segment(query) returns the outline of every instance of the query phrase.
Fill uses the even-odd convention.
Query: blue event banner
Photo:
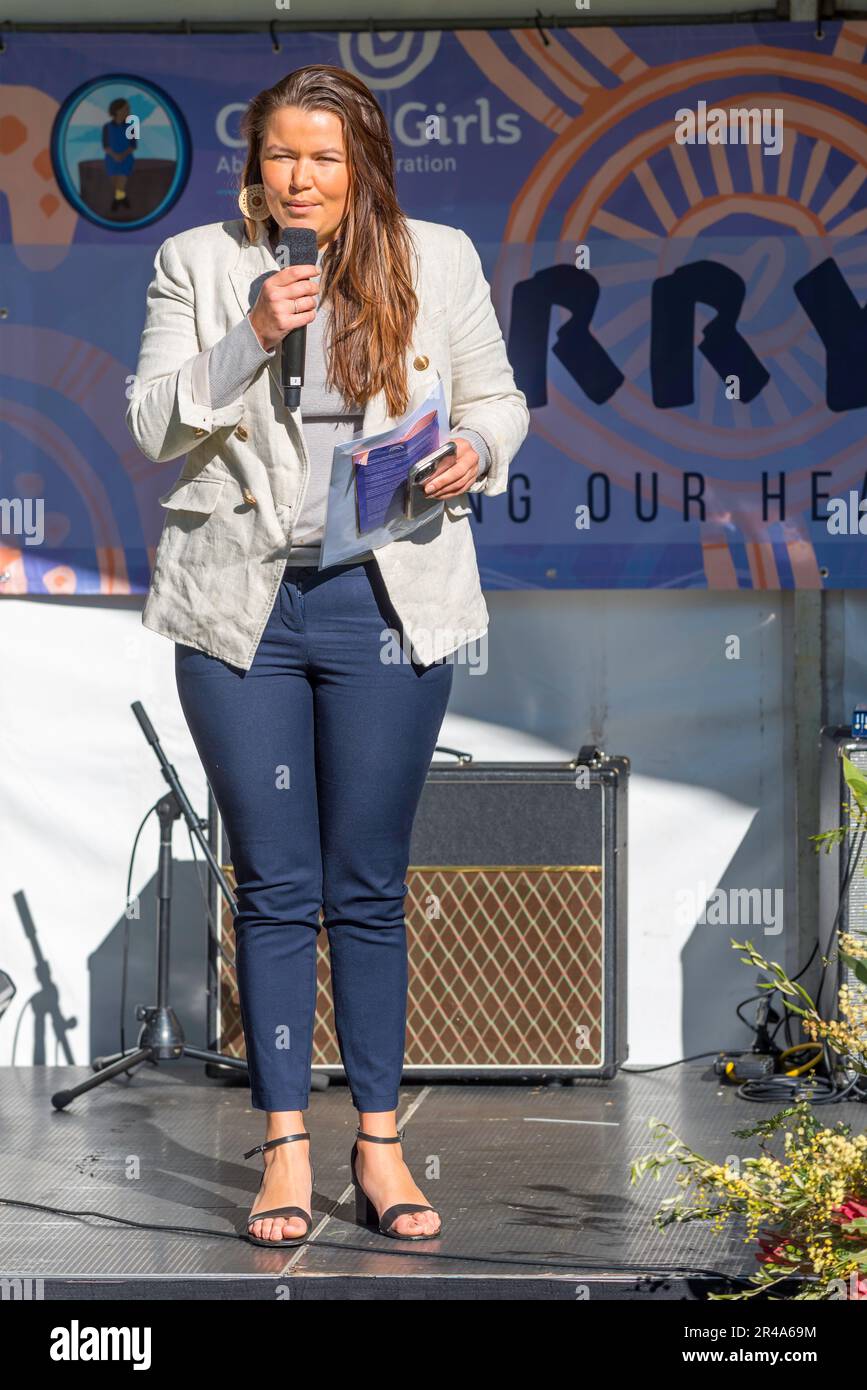
[[[400,203],[408,215],[463,227],[479,250],[515,374],[531,410],[532,427],[501,498],[470,494],[480,568],[486,588],[859,588],[864,582],[865,424],[867,405],[867,23],[827,23],[820,42],[811,23],[555,29],[444,32],[283,34],[212,35],[9,33],[0,103],[0,246],[4,291],[0,468],[0,594],[141,593],[148,587],[163,512],[156,502],[178,472],[180,461],[155,466],[138,452],[124,422],[156,247],[182,229],[239,216],[236,199],[244,152],[239,122],[249,98],[296,67],[327,62],[359,74],[383,104],[393,138]],[[135,144],[119,145],[116,130],[133,120]],[[124,172],[128,197],[118,206],[111,185]]]

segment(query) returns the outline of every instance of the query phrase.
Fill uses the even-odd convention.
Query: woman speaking
[[[463,230],[405,217],[396,200],[392,146],[384,113],[364,82],[337,67],[311,66],[296,70],[249,102],[241,127],[248,144],[237,219],[196,227],[168,238],[156,254],[127,422],[140,450],[157,464],[185,456],[181,473],[160,500],[166,514],[142,621],[172,641],[181,706],[223,818],[236,881],[236,965],[253,1107],[266,1112],[262,1155],[265,1174],[247,1222],[247,1238],[260,1245],[300,1245],[312,1228],[312,1164],[303,1117],[309,1103],[319,927],[327,930],[337,1037],[359,1127],[350,1160],[358,1218],[394,1239],[431,1240],[442,1227],[403,1160],[396,1120],[405,1041],[408,968],[404,903],[412,826],[453,683],[449,655],[488,629],[465,493],[501,494],[530,420],[524,396],[517,390],[478,254]],[[340,565],[318,568],[333,450],[355,436],[386,430],[426,398],[441,380],[456,448],[425,489],[443,502],[418,529]],[[302,409],[284,407],[279,366],[282,338],[303,325],[307,328]],[[280,266],[277,253],[282,229],[301,226],[316,232],[317,264]],[[395,634],[406,658],[393,659]]]

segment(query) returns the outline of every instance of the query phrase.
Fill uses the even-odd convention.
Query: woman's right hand
[[[310,323],[315,318],[320,273],[314,265],[289,265],[272,274],[264,281],[255,305],[249,314],[249,320],[265,352],[274,349],[290,331]]]

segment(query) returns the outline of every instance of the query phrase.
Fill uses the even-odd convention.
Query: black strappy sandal
[[[394,1221],[402,1214],[437,1210],[431,1206],[415,1203],[402,1203],[394,1204],[384,1212],[381,1218],[359,1182],[356,1172],[356,1161],[358,1150],[357,1138],[380,1143],[401,1143],[406,1128],[393,1137],[386,1137],[366,1135],[359,1128],[351,1154],[350,1166],[355,1195],[355,1210],[356,1220],[363,1225],[377,1229],[382,1235],[405,1241],[420,1241],[436,1239],[441,1235],[442,1223],[433,1234],[405,1235],[392,1229]]]
[[[312,1214],[296,1206],[285,1206],[279,1208],[256,1212],[247,1218],[245,1240],[260,1246],[277,1248],[299,1246],[308,1240],[312,1224]],[[298,1217],[306,1221],[306,1230],[302,1235],[282,1240],[272,1240],[253,1235],[250,1230],[251,1225],[262,1219],[278,1216]],[[298,1140],[310,1140],[310,1133],[300,1132],[295,1134],[270,1140],[257,1146],[244,1154],[245,1159],[278,1145]],[[315,1175],[311,1162],[311,1207],[312,1205],[312,1192]]]

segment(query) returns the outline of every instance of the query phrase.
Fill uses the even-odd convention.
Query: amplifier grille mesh
[[[494,1068],[560,1067],[592,1069],[602,1064],[603,950],[602,869],[597,865],[509,866],[409,866],[405,907],[408,937],[409,987],[405,1067]],[[226,907],[222,915],[221,944],[227,960],[220,960],[220,1050],[239,1057],[245,1055],[234,968],[234,937],[231,914]],[[318,938],[318,985],[313,1060],[314,1067],[340,1067],[334,1020],[326,930]],[[234,889],[231,866],[223,867]]]

